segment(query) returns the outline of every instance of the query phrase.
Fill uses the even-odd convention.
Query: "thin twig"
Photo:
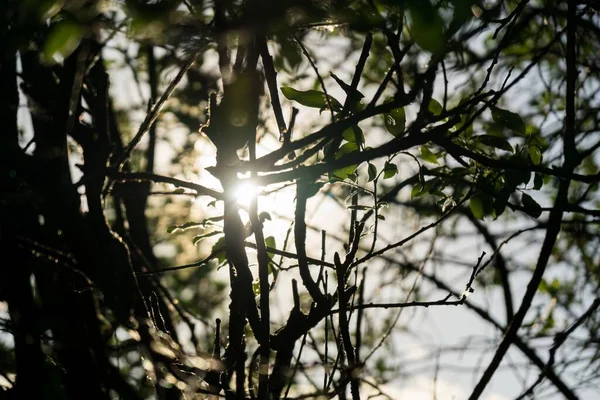
[[[114,169],[106,169],[105,174],[116,181],[127,182],[135,182],[150,181],[156,183],[164,183],[171,184],[175,186],[190,189],[196,191],[197,195],[201,196],[204,195],[213,197],[220,200],[224,198],[224,194],[215,190],[206,187],[201,185],[175,178],[160,175],[151,173],[139,172],[136,173],[132,172],[119,172]],[[80,181],[77,185],[81,185]]]
[[[125,163],[129,158],[134,149],[156,120],[163,106],[170,97],[178,85],[185,75],[194,64],[198,55],[201,53],[197,51],[185,62],[183,66],[151,109],[140,126],[137,133],[127,146],[123,152],[123,154],[114,165],[120,173]]]
[[[314,71],[321,86],[324,94],[325,100],[330,111],[331,115],[332,123],[335,119],[334,111],[330,101],[330,97],[327,92],[327,90],[323,79],[319,72],[319,71],[312,57],[300,39],[294,35],[293,37],[296,42],[300,47],[303,53],[309,62]]]
[[[277,73],[273,64],[273,59],[269,52],[266,38],[262,36],[256,39],[259,52],[261,56],[262,62],[264,69],[265,77],[270,94],[271,102],[277,123],[280,135],[280,137],[284,137],[288,134],[279,97],[279,91],[277,83]]]

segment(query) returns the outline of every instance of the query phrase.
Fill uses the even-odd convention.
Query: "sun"
[[[235,187],[233,191],[233,196],[239,206],[244,209],[248,210],[253,199],[257,198],[259,213],[264,211],[280,216],[293,217],[295,200],[295,186],[291,185],[275,186],[277,187],[270,186],[266,187],[257,185],[250,179],[243,179]]]
[[[261,192],[264,188],[258,186],[254,183],[248,179],[242,181],[236,185],[233,191],[233,196],[237,203],[244,208],[248,208],[255,197],[260,195]]]

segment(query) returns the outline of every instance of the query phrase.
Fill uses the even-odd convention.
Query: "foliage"
[[[457,344],[441,333],[433,352],[416,361],[397,344],[429,345],[420,316],[448,314],[495,329],[485,349],[462,344],[464,354],[486,354],[483,373],[473,357],[464,362],[477,383],[460,390],[471,399],[479,399],[491,380],[506,381],[498,366],[512,355],[527,362],[513,367],[520,386],[510,384],[503,394],[514,397],[557,392],[560,399],[590,396],[598,382],[599,283],[598,108],[600,26],[597,7],[590,1],[363,0],[295,1],[238,0],[6,1],[1,5],[0,246],[5,257],[0,268],[0,303],[6,311],[0,325],[10,339],[0,345],[0,386],[8,398],[216,398],[239,399],[400,397],[386,391],[405,389],[423,363],[434,388]],[[485,335],[466,324],[463,337]]]

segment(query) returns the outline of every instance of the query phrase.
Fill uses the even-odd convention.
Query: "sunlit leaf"
[[[265,238],[265,246],[268,248],[276,249],[276,242],[274,237],[273,236],[269,236]],[[271,261],[274,256],[274,253],[268,252],[266,253]]]
[[[435,164],[439,164],[437,158],[437,156],[426,147],[428,146],[421,146],[420,151],[422,159],[427,162]]]
[[[359,164],[354,164],[349,166],[341,168],[337,170],[330,174],[330,179],[334,180],[339,179],[343,180],[347,178],[352,178],[355,171]],[[357,144],[353,142],[347,142],[340,147],[335,154],[335,159],[338,159],[347,154],[359,151],[359,148]]]
[[[334,171],[330,174],[330,180],[343,180],[349,178],[353,181],[355,177],[354,173],[358,165],[355,164],[350,166],[341,168]]]
[[[411,193],[411,198],[415,198],[420,196],[424,194],[424,188],[423,184],[419,183],[418,183],[412,188]]]
[[[324,109],[328,108],[327,96],[323,92],[315,90],[300,91],[292,88],[284,86],[281,90],[285,97],[290,100],[296,101],[301,104],[308,107],[315,108]],[[341,111],[342,107],[340,103],[336,99],[329,95],[329,101],[334,111]]]
[[[365,142],[364,135],[362,130],[358,125],[354,125],[343,132],[343,139],[349,142],[356,143],[359,147],[363,146]]]
[[[396,175],[398,171],[398,169],[396,165],[392,163],[388,162],[386,162],[384,168],[384,179],[387,179],[392,177]]]
[[[441,104],[436,100],[432,98],[429,103],[428,106],[428,110],[430,111],[432,115],[437,116],[442,114],[443,109]]]
[[[542,159],[542,155],[540,150],[539,147],[535,146],[529,146],[528,151],[530,157],[532,162],[534,165],[538,165],[541,163]]]
[[[339,159],[340,158],[344,155],[349,154],[355,152],[359,150],[357,143],[353,142],[348,142],[346,143],[345,143],[337,150],[335,155],[335,159]]]
[[[44,44],[42,54],[43,62],[52,63],[60,62],[71,54],[77,47],[83,37],[83,27],[77,22],[70,19],[63,19],[52,26],[52,27]]]

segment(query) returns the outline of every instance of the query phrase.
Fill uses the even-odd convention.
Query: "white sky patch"
[[[430,377],[417,377],[407,386],[400,388],[396,383],[390,383],[380,386],[382,394],[373,399],[379,398],[384,399],[386,395],[394,399],[427,400],[437,399],[438,400],[458,400],[467,398],[470,393],[466,388],[456,383],[445,380],[439,378],[435,384],[435,395],[434,392],[434,380]],[[509,400],[509,398],[495,393],[482,396],[482,400]],[[363,392],[368,396],[378,394],[377,390],[370,387]]]

